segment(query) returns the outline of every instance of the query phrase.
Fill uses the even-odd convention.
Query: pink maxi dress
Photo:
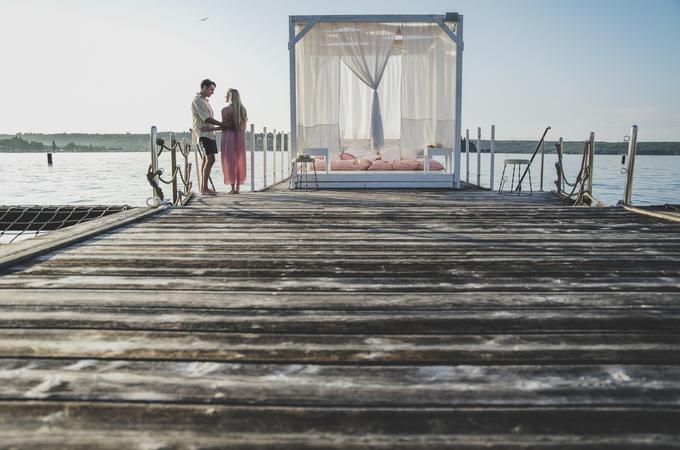
[[[226,130],[222,132],[221,149],[221,161],[225,185],[235,184],[240,185],[245,183],[246,175],[246,148],[245,135],[246,123],[242,123],[239,130]],[[233,118],[233,111],[230,105],[222,109],[222,122],[227,123],[234,123]]]

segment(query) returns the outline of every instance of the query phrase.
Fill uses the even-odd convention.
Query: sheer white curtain
[[[363,140],[367,142],[370,138],[371,106],[372,90],[356,76],[345,63],[340,63],[340,85],[339,104],[340,110],[339,114],[341,139],[350,141]]]
[[[384,145],[384,134],[378,90],[389,59],[393,44],[399,25],[395,24],[371,23],[343,24],[333,24],[338,40],[343,63],[364,83],[372,90],[371,121],[371,136],[375,147],[380,147]]]
[[[319,23],[296,44],[297,106],[298,148],[328,147],[332,159],[336,159],[342,150],[341,140],[365,140],[366,145],[371,136],[375,146],[380,148],[383,159],[414,159],[425,146],[440,144],[448,148],[453,146],[455,127],[456,48],[454,42],[435,24]],[[395,37],[400,26],[402,39],[394,46]]]
[[[331,24],[320,23],[313,28],[296,44],[296,61],[298,149],[302,150],[306,148],[328,148],[330,154],[336,157],[341,152],[340,141],[339,118],[340,57],[337,47],[337,36]],[[303,26],[297,26],[296,33],[300,32]]]
[[[440,144],[445,147],[453,147],[455,128],[455,120],[456,48],[454,43],[437,24],[408,24],[402,26],[403,40],[402,69],[402,103],[401,136],[402,158],[407,159],[415,158],[420,150],[429,145]]]

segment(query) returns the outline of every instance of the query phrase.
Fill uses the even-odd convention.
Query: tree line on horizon
[[[102,152],[148,151],[149,145],[149,134],[98,134],[72,133],[48,134],[19,133],[15,135],[0,135],[0,152],[40,152],[55,151],[78,152]],[[637,153],[643,155],[680,155],[680,142],[638,142],[638,148]],[[535,149],[538,142],[525,140],[496,140],[494,150],[498,153],[532,153]],[[622,154],[627,152],[628,144],[624,142],[595,142],[595,154]],[[584,143],[580,141],[564,142],[565,154],[579,154],[583,152]],[[555,141],[545,141],[545,153],[556,153]],[[486,153],[490,151],[490,140],[481,140],[481,152]],[[185,138],[190,141],[192,136],[187,132],[175,133],[176,139],[181,140]],[[476,153],[476,139],[470,139],[470,153]],[[256,133],[256,148],[261,148],[262,137],[261,133]],[[270,132],[267,137],[268,150],[272,148],[272,136]],[[160,132],[159,136],[165,139],[169,137],[170,132]],[[465,146],[463,138],[462,147],[464,152]]]

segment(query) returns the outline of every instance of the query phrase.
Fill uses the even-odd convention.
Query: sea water
[[[146,177],[151,158],[147,152],[104,152],[100,153],[53,153],[53,165],[48,166],[45,153],[0,153],[0,205],[117,205],[144,206],[152,191]],[[657,156],[637,155],[635,164],[632,202],[637,205],[680,203],[680,156]],[[596,155],[593,176],[593,195],[607,205],[614,205],[623,197],[626,175],[622,171],[621,157],[616,155]],[[555,189],[555,154],[545,154],[542,190],[550,191]],[[477,182],[477,154],[471,152],[468,177],[466,156],[463,152],[461,160],[461,176],[463,181]],[[529,159],[531,154],[495,154],[495,189],[500,182],[505,159],[512,158]],[[565,173],[569,182],[574,180],[580,167],[582,155],[564,155]],[[263,152],[255,152],[255,188],[261,190],[265,181],[263,169]],[[482,186],[489,187],[489,153],[482,153],[480,160],[480,181]],[[537,155],[531,167],[531,181],[534,192],[540,189],[541,167],[540,155]],[[218,191],[226,191],[218,158],[212,172],[212,178]],[[267,154],[267,185],[274,179],[272,151]],[[170,157],[165,151],[160,157],[159,164],[169,175]],[[277,169],[276,180],[284,178],[281,162],[281,153],[277,153],[276,160]],[[166,196],[171,197],[171,186],[161,185]],[[242,189],[243,192],[250,190],[250,179]],[[192,180],[196,180],[195,164],[193,160]],[[247,157],[248,174],[250,174],[250,153]],[[528,190],[528,177],[523,184],[523,190]],[[287,167],[287,156],[283,155],[284,166]],[[183,168],[183,157],[178,159]]]

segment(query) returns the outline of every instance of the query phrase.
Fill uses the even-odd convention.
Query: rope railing
[[[147,205],[151,207],[157,207],[163,204],[170,204],[174,206],[185,206],[193,196],[191,174],[193,165],[190,161],[192,146],[184,139],[180,142],[175,139],[174,133],[170,134],[169,143],[159,137],[155,125],[151,130],[150,144],[151,152],[151,163],[147,171],[146,178],[152,188],[152,196],[147,199]],[[250,153],[248,158],[249,162],[246,177],[251,192],[263,190],[288,178],[290,169],[289,134],[281,131],[273,130],[268,132],[266,127],[262,128],[262,133],[255,133],[255,125],[251,124],[250,129],[246,136],[246,152]],[[194,158],[198,184],[202,186],[201,173],[201,164],[205,157],[205,151],[200,143],[194,147]],[[171,173],[170,178],[163,178],[164,170],[158,166],[158,159],[164,150],[171,154]],[[172,185],[172,200],[166,200],[161,184]],[[184,159],[182,166],[177,164],[177,150]],[[214,191],[216,186],[210,176],[207,181]],[[256,153],[261,155],[256,162]]]
[[[555,183],[558,195],[575,206],[590,206],[594,204],[597,206],[604,206],[604,203],[593,197],[592,190],[592,181],[594,154],[594,133],[591,133],[590,139],[585,141],[579,172],[573,182],[568,181],[565,173],[563,164],[564,144],[562,138],[556,144],[557,160],[555,164],[557,175]],[[568,187],[571,191],[567,194]]]
[[[147,180],[152,188],[153,196],[148,198],[146,202],[148,206],[155,207],[169,203],[175,206],[180,205],[184,207],[193,196],[191,176],[192,163],[188,160],[191,152],[191,145],[184,139],[180,142],[175,139],[174,133],[170,133],[170,142],[168,146],[163,138],[157,137],[157,130],[155,126],[151,128],[151,154],[152,160],[147,171]],[[158,159],[164,151],[168,151],[171,156],[171,175],[170,179],[163,178],[164,170],[158,167]],[[172,201],[166,200],[160,184],[161,183],[172,186]],[[177,163],[177,150],[184,159],[184,170]],[[182,185],[181,190],[179,187],[180,180]],[[197,151],[201,152],[200,146]]]

